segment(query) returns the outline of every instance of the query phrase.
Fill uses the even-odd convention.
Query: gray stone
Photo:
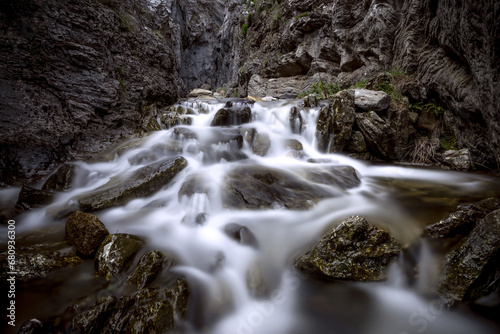
[[[367,111],[376,111],[374,112],[385,110],[389,107],[391,100],[390,96],[384,92],[364,89],[354,89],[354,102],[357,107]]]
[[[251,262],[246,275],[246,280],[247,288],[251,296],[258,298],[262,298],[268,296],[269,292],[269,289],[262,264],[256,260]]]
[[[450,166],[454,169],[463,170],[470,170],[472,166],[470,156],[468,149],[463,149],[459,150],[449,150],[444,152],[442,158],[445,163]]]
[[[266,133],[257,133],[257,134],[254,141],[252,145],[252,152],[257,155],[261,156],[265,156],[267,153],[271,145],[271,141],[269,135]]]
[[[205,97],[210,97],[213,95],[212,91],[203,89],[193,89],[188,95],[188,97],[196,98]]]
[[[95,253],[103,241],[109,233],[104,225],[96,216],[78,211],[77,211],[69,216],[65,228],[65,237],[68,242],[73,245],[78,252],[85,256],[89,256]]]
[[[19,194],[17,203],[15,204],[16,209],[23,211],[33,209],[50,203],[54,200],[55,196],[53,192],[45,190],[40,190],[25,186],[23,186]]]
[[[59,167],[56,172],[49,177],[42,186],[42,190],[57,191],[61,191],[68,190],[72,185],[75,176],[75,172],[76,168],[74,165],[66,163]]]
[[[401,247],[398,241],[391,237],[389,233],[374,226],[370,226],[364,218],[357,216],[353,216],[342,222],[339,226],[323,235],[316,245],[315,245],[295,261],[295,267],[302,272],[316,276],[323,279],[337,279],[361,281],[379,281],[386,279],[386,270],[391,261],[401,253]]]
[[[250,122],[251,118],[251,109],[248,107],[241,108],[224,108],[219,110],[215,115],[212,121],[211,126],[222,126],[239,125]]]
[[[375,112],[372,111],[367,113],[360,113],[356,114],[356,122],[364,137],[369,151],[374,156],[384,159],[392,159],[394,156],[393,146],[391,140],[393,130],[390,127],[388,123],[378,116]]]
[[[367,151],[367,148],[365,140],[363,134],[359,131],[353,131],[351,137],[349,144],[348,149],[349,152],[358,153],[362,153]]]

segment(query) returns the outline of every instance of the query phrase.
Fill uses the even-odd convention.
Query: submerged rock
[[[470,155],[468,149],[462,149],[460,150],[449,150],[444,152],[442,158],[443,156],[443,161],[454,169],[463,170],[467,170],[471,169],[472,165]]]
[[[428,226],[424,229],[423,236],[430,238],[445,238],[452,237],[459,234],[466,235],[475,227],[478,221],[482,219],[488,214],[493,211],[500,209],[500,199],[492,198],[487,199],[474,203],[469,203],[458,206],[457,211],[453,212],[446,218],[437,223]]]
[[[257,240],[254,235],[247,227],[240,225],[236,223],[228,223],[224,228],[225,233],[231,238],[243,245],[247,245],[255,247],[259,246]]]
[[[222,193],[223,203],[224,207],[244,209],[266,209],[282,207],[294,210],[303,210],[308,209],[321,199],[337,196],[338,192],[311,183],[289,172],[264,166],[242,166],[234,169],[226,175]]]
[[[73,245],[78,252],[85,256],[89,256],[96,252],[98,248],[109,233],[104,225],[96,216],[78,211],[77,211],[69,216],[65,228],[65,237],[68,242]]]
[[[259,298],[260,297],[266,297],[269,293],[269,289],[265,275],[264,270],[262,267],[261,263],[255,260],[251,262],[246,275],[246,280],[247,288],[251,296]]]
[[[401,245],[389,233],[374,226],[370,226],[364,218],[357,216],[353,216],[342,222],[339,226],[322,236],[318,243],[295,261],[295,267],[302,272],[326,279],[340,279],[360,281],[379,281],[386,279],[386,270],[391,261],[401,252]]]
[[[159,190],[168,183],[181,171],[187,166],[187,160],[182,157],[173,157],[157,162],[141,168],[131,176],[123,179],[119,177],[115,177],[107,183],[88,194],[81,196],[77,199],[82,209],[88,211],[92,211],[104,209],[124,204],[130,200],[140,197],[145,197]]]
[[[96,273],[109,279],[114,275],[127,270],[132,263],[137,252],[144,246],[145,242],[142,238],[133,235],[120,233],[118,234],[108,235],[101,244],[96,254],[95,261]]]
[[[232,108],[223,108],[218,111],[215,115],[212,121],[211,126],[222,126],[239,125],[250,122],[251,116],[251,109],[248,107],[237,108],[236,106]]]
[[[390,104],[391,100],[390,96],[384,92],[365,89],[354,89],[354,95],[355,97],[354,102],[357,107],[367,111],[375,111],[375,112],[384,110],[388,108]]]
[[[261,156],[265,156],[267,153],[271,145],[271,141],[270,136],[266,133],[257,133],[257,134],[254,141],[252,145],[252,152],[257,155]]]
[[[461,246],[455,251],[448,255],[442,274],[438,289],[441,296],[448,305],[452,305],[459,301],[469,302],[486,295],[500,287],[500,270],[498,269],[500,264],[500,209],[490,213],[483,218],[472,231]]]

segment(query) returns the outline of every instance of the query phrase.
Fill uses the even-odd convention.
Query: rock
[[[143,248],[145,242],[143,239],[133,235],[120,233],[118,234],[108,235],[101,244],[96,254],[95,261],[96,273],[109,279],[114,275],[119,274],[129,269],[135,256],[139,250]]]
[[[303,126],[303,119],[299,109],[296,107],[292,107],[290,111],[289,118],[290,126],[293,134],[294,133],[299,134],[302,132]]]
[[[143,150],[139,152],[138,152],[128,159],[130,165],[140,165],[150,163],[156,160],[160,157],[150,150]]]
[[[188,95],[188,97],[194,98],[207,97],[205,96],[211,97],[213,94],[211,90],[201,89],[193,89]]]
[[[353,91],[342,91],[331,98],[330,105],[321,109],[318,118],[315,136],[317,141],[317,147],[321,152],[330,153],[343,151],[348,144],[351,134],[355,119],[354,95]]]
[[[370,154],[383,159],[393,159],[394,155],[393,146],[391,142],[392,130],[387,122],[386,122],[374,112],[372,111],[366,113],[360,113],[356,114],[356,123],[360,129],[366,142]]]
[[[265,156],[267,153],[271,145],[271,140],[268,134],[264,133],[258,132],[252,145],[252,152],[257,155],[261,156]]]
[[[269,288],[266,280],[264,271],[261,264],[255,260],[251,262],[251,263],[247,271],[246,280],[247,288],[250,295],[256,298],[262,298],[268,296],[269,292]]]
[[[247,227],[240,225],[236,223],[228,223],[224,228],[225,233],[231,238],[243,245],[248,245],[253,247],[257,247],[258,243],[254,235]]]
[[[388,109],[391,101],[391,97],[384,92],[365,89],[354,89],[354,102],[356,107],[368,111],[372,111],[376,112]]]
[[[415,112],[409,111],[408,113],[408,117],[411,124],[414,125],[417,123],[419,116],[419,114]]]
[[[458,206],[457,211],[453,212],[446,218],[437,223],[425,227],[423,234],[424,237],[433,238],[448,238],[457,235],[468,235],[472,229],[476,226],[477,222],[493,211],[500,209],[500,199],[492,198],[487,199],[474,203],[469,203]]]
[[[304,107],[309,108],[314,108],[318,106],[318,102],[316,96],[314,95],[309,95],[305,98],[304,99]]]
[[[364,218],[357,216],[353,216],[342,222],[339,226],[322,236],[318,243],[311,248],[303,255],[296,259],[294,267],[303,272],[324,279],[339,279],[359,281],[378,281],[386,279],[386,270],[391,261],[401,253],[401,245],[387,232],[368,224]]]
[[[367,151],[367,148],[365,140],[363,134],[359,131],[353,131],[351,137],[348,148],[347,148],[349,152],[358,153],[362,153]]]
[[[108,319],[115,310],[115,307],[117,303],[117,299],[113,296],[106,296],[99,299],[94,307],[73,317],[71,324],[73,330],[82,332],[87,333],[93,333],[102,330],[107,327]]]
[[[181,125],[191,125],[192,121],[192,118],[188,116],[178,114],[177,112],[172,112],[168,113],[165,113],[161,115],[160,120],[161,118],[161,123],[168,129]]]
[[[74,179],[76,167],[71,164],[65,163],[53,174],[46,180],[42,187],[42,190],[57,191],[61,191],[68,190],[72,185]]]
[[[133,175],[124,179],[117,177],[113,178],[109,182],[93,191],[77,198],[81,208],[87,211],[91,211],[100,210],[124,204],[130,200],[140,197],[145,197],[159,190],[167,184],[181,171],[187,166],[187,162],[185,158],[181,157],[173,157],[157,162],[141,168]]]
[[[415,129],[411,125],[408,115],[409,111],[409,104],[407,99],[403,99],[403,103],[397,102],[392,103],[387,111],[389,127],[393,130],[389,132],[394,152],[394,158],[400,160],[404,160],[408,154],[409,140],[410,136],[415,134]]]
[[[269,102],[273,101],[277,101],[278,99],[272,96],[266,96],[262,98],[262,101]]]
[[[15,204],[16,209],[23,211],[32,209],[40,207],[51,203],[55,197],[54,193],[44,190],[40,190],[25,186],[23,186],[19,194],[17,203]]]
[[[45,332],[43,329],[44,325],[43,325],[42,321],[39,320],[35,318],[33,318],[24,323],[20,328],[18,332],[18,334],[41,334]]]
[[[448,305],[452,305],[459,301],[470,302],[487,295],[491,292],[500,287],[500,272],[498,268],[500,261],[500,209],[490,213],[483,218],[472,231],[459,248],[448,255],[442,273],[440,282],[438,286],[438,291],[442,298]]]
[[[449,150],[444,152],[442,156],[443,160],[446,164],[450,166],[454,169],[461,170],[471,170],[472,164],[470,157],[469,150],[467,149],[462,149],[460,150]]]
[[[349,166],[336,165],[338,166],[318,166],[314,168],[295,168],[293,171],[304,177],[308,181],[320,184],[328,185],[343,190],[350,189],[358,186],[361,182],[358,177],[355,169]]]
[[[287,148],[295,151],[299,151],[303,150],[303,146],[301,142],[295,139],[288,139],[290,140],[286,140],[284,144],[285,148]]]
[[[239,125],[250,122],[251,118],[251,109],[248,107],[244,107],[242,108],[224,108],[217,111],[211,124],[211,126],[222,126]]]
[[[84,256],[89,256],[95,253],[103,241],[109,233],[104,225],[96,216],[78,211],[76,211],[70,215],[67,221],[65,229],[65,237],[68,242],[73,245],[78,252]]]
[[[171,304],[167,301],[159,301],[157,302],[151,303],[139,307],[133,311],[127,323],[127,332],[135,334],[156,333],[163,333],[167,330],[173,328],[174,324],[173,309]]]
[[[26,281],[37,278],[43,278],[52,273],[62,269],[76,266],[83,261],[77,254],[74,248],[68,242],[58,242],[46,242],[23,246],[21,242],[16,243],[16,260],[13,271],[9,264],[7,251],[0,253],[0,262],[3,270],[0,274],[3,280],[7,278],[6,273],[16,271],[16,280]]]
[[[230,171],[225,178],[222,193],[223,205],[228,208],[251,209],[266,209],[282,207],[294,210],[303,210],[308,209],[320,200],[326,198],[337,196],[340,191],[333,189],[327,189],[319,185],[315,185],[295,174],[281,170],[263,166],[240,166]]]
[[[201,91],[202,90],[211,91],[212,89],[211,85],[207,83],[206,83],[200,86]],[[203,94],[206,95],[208,94]]]
[[[163,264],[164,260],[163,254],[159,251],[149,251],[142,256],[139,261],[136,267],[126,280],[130,283],[136,286],[140,289],[147,287],[156,277],[162,269]],[[172,258],[169,262],[169,267],[176,262]]]
[[[198,136],[196,132],[188,128],[182,127],[176,127],[173,131],[179,141],[180,140],[198,139]]]
[[[421,112],[418,119],[417,126],[418,129],[430,132],[435,128],[437,120],[436,115],[433,110],[429,110],[425,107]]]

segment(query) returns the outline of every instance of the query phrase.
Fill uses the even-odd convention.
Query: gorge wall
[[[497,171],[500,165],[500,123],[497,119],[500,103],[499,67],[500,61],[500,3],[494,1],[368,0],[351,1],[299,0],[264,1],[210,0],[127,0],[42,1],[38,0],[13,1],[7,0],[0,5],[1,44],[0,67],[1,160],[2,182],[12,184],[33,181],[46,174],[60,161],[89,156],[107,146],[115,139],[139,133],[157,109],[170,104],[193,88],[209,83],[213,89],[224,88],[229,96],[273,96],[283,98],[295,97],[320,79],[346,88],[395,67],[409,74],[413,80],[404,93],[413,101],[438,100],[449,111],[446,118],[447,125],[454,130],[459,147],[468,148],[477,167]]]

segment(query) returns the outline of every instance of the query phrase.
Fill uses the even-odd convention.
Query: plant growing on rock
[[[325,99],[339,92],[340,91],[340,87],[335,83],[328,83],[323,80],[318,81],[320,82],[313,83],[310,89],[310,90],[303,92],[297,96],[299,97],[297,98],[302,98],[309,95],[314,95],[319,99]]]

